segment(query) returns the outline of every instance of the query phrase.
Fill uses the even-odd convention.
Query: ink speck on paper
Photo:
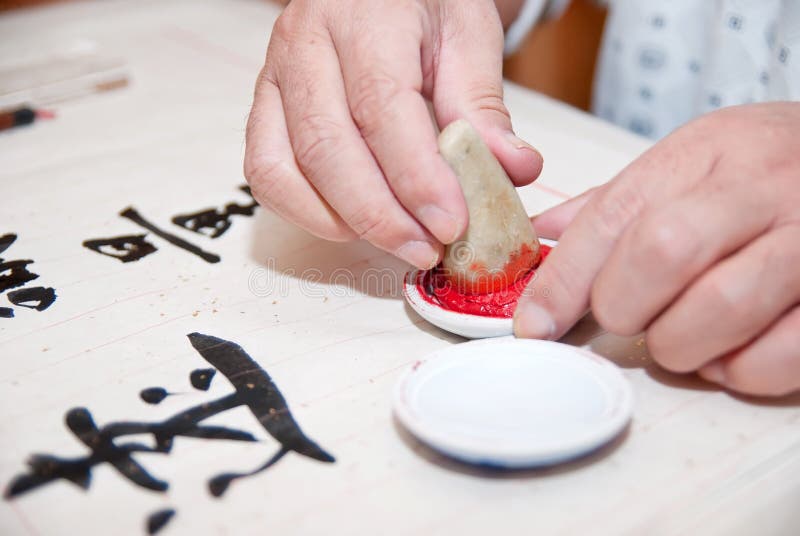
[[[173,509],[162,509],[148,516],[146,526],[148,535],[152,535],[155,534],[161,530],[173,517],[177,512]]]
[[[140,397],[145,403],[154,405],[158,404],[164,400],[169,394],[165,388],[161,387],[153,387],[151,388],[143,389],[140,393]]]
[[[191,372],[190,377],[190,384],[196,389],[203,391],[207,391],[210,387],[213,378],[216,373],[216,369],[210,368],[204,369],[197,369]]]

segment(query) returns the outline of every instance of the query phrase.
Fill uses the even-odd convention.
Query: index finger
[[[558,246],[548,256],[519,300],[514,319],[514,332],[518,337],[549,339],[558,339],[589,310],[591,292],[594,281],[612,252],[621,233],[649,206],[675,197],[695,182],[694,178],[708,173],[715,161],[712,151],[705,151],[700,162],[684,157],[685,139],[672,137],[659,143],[631,164],[606,186],[591,197],[562,234]]]
[[[372,39],[380,35],[380,43],[363,39],[364,27],[357,23],[332,27],[331,33],[341,61],[342,75],[352,116],[399,202],[441,242],[447,244],[456,240],[464,231],[468,218],[466,204],[455,175],[439,153],[433,121],[422,94],[423,75],[420,57],[426,36],[416,11],[406,9],[402,2],[390,10],[385,3],[376,3],[366,9],[376,9],[370,19],[382,22]]]
[[[555,240],[559,240],[565,230],[585,205],[602,187],[595,187],[567,200],[560,204],[548,209],[541,213],[530,218],[536,232],[537,236]]]

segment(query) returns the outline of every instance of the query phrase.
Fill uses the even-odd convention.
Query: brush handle
[[[19,126],[33,123],[36,117],[36,112],[32,109],[28,107],[24,107],[13,110],[0,112],[0,130],[4,130]]]

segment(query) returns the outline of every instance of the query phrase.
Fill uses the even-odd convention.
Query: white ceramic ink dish
[[[586,350],[557,342],[503,337],[451,345],[414,364],[402,377],[395,388],[393,406],[396,417],[419,440],[445,455],[467,463],[506,469],[515,469],[548,466],[587,455],[613,440],[626,426],[632,415],[633,397],[629,383],[615,364]]]
[[[405,277],[403,289],[404,297],[411,307],[424,319],[442,329],[470,339],[486,338],[507,336],[513,334],[513,319],[507,318],[489,317],[464,313],[447,309],[421,295],[417,283],[425,272],[416,269],[408,272]],[[556,241],[540,238],[540,243],[554,248],[557,244]]]

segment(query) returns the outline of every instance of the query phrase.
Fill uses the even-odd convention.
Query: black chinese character
[[[10,302],[15,305],[37,310],[42,311],[48,308],[56,299],[55,289],[51,287],[30,287],[9,292],[7,296]]]
[[[30,271],[27,267],[35,261],[28,259],[6,261],[0,257],[0,293],[23,286],[29,282],[37,279],[39,275]],[[7,298],[12,304],[40,311],[47,309],[56,299],[55,289],[48,287],[31,287],[12,291],[7,294]],[[0,236],[0,253],[4,252],[18,239],[16,234],[11,233]],[[14,318],[14,310],[7,307],[0,307],[0,318]]]
[[[191,375],[191,382],[197,389],[206,389],[217,370],[234,386],[234,392],[215,400],[191,407],[163,421],[155,422],[118,421],[97,427],[88,408],[69,409],[65,417],[66,426],[90,451],[87,456],[68,458],[45,454],[33,455],[28,462],[28,470],[11,480],[4,494],[7,500],[54,481],[63,479],[85,489],[90,487],[93,467],[109,463],[123,477],[137,486],[157,492],[167,491],[169,483],[152,475],[132,457],[138,453],[171,453],[174,439],[179,436],[222,440],[257,441],[253,435],[244,431],[213,425],[201,425],[202,421],[240,406],[246,406],[264,430],[281,445],[262,465],[250,471],[217,475],[208,482],[211,495],[221,496],[234,480],[258,474],[270,467],[292,452],[323,462],[334,462],[333,457],[303,433],[293,416],[284,397],[269,375],[238,344],[201,333],[193,333],[188,336],[193,347],[214,369],[196,369]],[[147,526],[157,530],[171,518],[175,511],[158,511],[148,518]],[[169,394],[164,388],[150,388],[142,391],[142,398],[148,402],[160,401]],[[121,441],[124,436],[152,434],[153,445]]]
[[[213,239],[223,235],[231,226],[231,216],[235,215],[252,216],[257,205],[255,201],[246,205],[240,205],[236,203],[230,203],[221,211],[217,209],[207,209],[193,213],[176,216],[172,218],[172,222],[177,225],[194,232],[208,236]],[[252,197],[249,187],[244,186],[239,188]]]
[[[124,263],[136,261],[158,250],[155,246],[146,240],[146,234],[140,234],[138,235],[126,235],[112,238],[87,240],[82,243],[83,246],[104,255],[116,258]]]

